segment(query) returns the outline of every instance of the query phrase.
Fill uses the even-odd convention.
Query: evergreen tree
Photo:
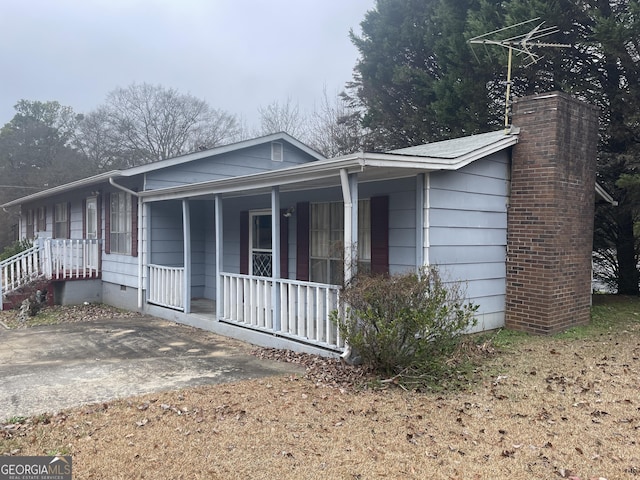
[[[633,232],[638,213],[637,203],[623,183],[617,182],[621,175],[636,173],[640,148],[640,8],[638,0],[458,0],[377,0],[375,9],[367,13],[361,25],[362,36],[351,35],[360,53],[350,88],[351,100],[363,109],[363,124],[376,134],[377,148],[385,149],[416,144],[495,129],[502,123],[501,113],[505,110],[505,78],[507,70],[507,51],[496,46],[473,48],[466,42],[473,37],[538,18],[536,22],[521,26],[522,30],[503,32],[505,38],[523,33],[539,24],[558,27],[558,32],[544,41],[571,44],[571,48],[548,47],[536,52],[540,59],[516,53],[513,57],[512,90],[514,96],[557,90],[568,92],[600,108],[599,179],[614,194],[620,206],[597,217],[595,247],[615,252],[613,269],[617,275],[618,293],[638,295],[638,241]],[[605,216],[613,223],[608,226],[604,222]]]

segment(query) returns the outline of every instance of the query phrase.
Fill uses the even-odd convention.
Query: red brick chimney
[[[595,177],[598,134],[598,109],[563,93],[554,92],[522,98],[513,103],[512,125],[520,128],[519,142],[513,150],[510,204],[508,208],[506,316],[506,328],[541,334],[552,334],[572,326],[586,324],[590,319],[591,279],[591,261],[594,213]]]

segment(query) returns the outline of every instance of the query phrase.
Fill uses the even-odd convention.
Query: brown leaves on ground
[[[584,338],[557,338],[527,337],[483,363],[477,373],[478,382],[464,391],[441,393],[415,393],[396,388],[380,390],[350,388],[351,383],[366,379],[366,373],[333,360],[276,351],[264,352],[266,356],[286,355],[307,365],[307,377],[279,377],[144,396],[81,408],[0,426],[0,453],[27,455],[66,453],[73,455],[74,479],[118,479],[141,478],[168,479],[311,479],[424,478],[447,479],[640,479],[640,323],[635,322],[622,329]]]

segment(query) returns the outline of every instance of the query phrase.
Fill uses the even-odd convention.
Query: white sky
[[[257,123],[259,106],[266,106],[274,101],[285,102],[288,97],[304,111],[310,111],[321,98],[324,86],[331,95],[343,89],[346,82],[351,80],[358,53],[347,36],[350,28],[357,32],[367,10],[374,9],[374,0],[0,0],[0,126],[11,120],[15,112],[13,107],[19,99],[47,101],[56,100],[80,113],[87,113],[103,103],[108,93],[116,88],[144,82],[177,90],[205,100],[212,106],[240,116],[252,127]]]

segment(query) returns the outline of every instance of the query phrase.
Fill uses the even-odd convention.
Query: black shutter
[[[283,215],[288,211],[285,209],[281,209],[280,214],[280,274],[281,278],[287,279],[289,278],[288,267],[288,239],[289,217]]]
[[[372,274],[389,274],[389,200],[388,196],[380,196],[378,197],[372,197],[370,201],[371,213],[371,270]]]
[[[240,211],[240,251],[239,253],[240,261],[239,269],[241,274],[249,275],[249,260],[248,256],[249,252],[249,211]]]
[[[138,256],[138,203],[139,199],[132,195],[131,202],[131,254],[134,258]]]

